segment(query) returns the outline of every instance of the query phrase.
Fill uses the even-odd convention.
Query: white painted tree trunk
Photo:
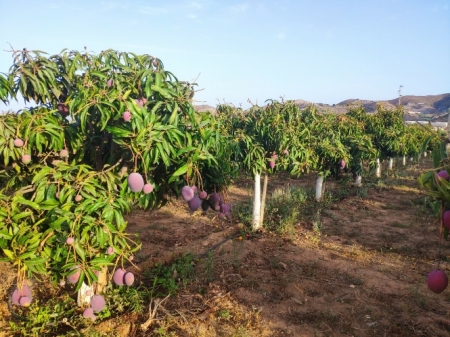
[[[388,170],[392,170],[393,168],[393,159],[394,158],[390,157],[388,163]]]
[[[94,286],[89,286],[85,283],[83,281],[83,283],[79,290],[78,289],[77,303],[79,307],[83,307],[85,303],[86,304],[90,304],[91,298],[94,294]]]
[[[424,157],[427,157],[427,151],[424,152]]]
[[[381,169],[380,160],[378,157],[376,160],[376,177],[379,178],[381,177]]]
[[[355,185],[358,187],[361,187],[362,185],[362,178],[360,174],[359,173],[356,177],[355,181]]]
[[[414,160],[414,158],[412,156],[410,159],[410,162],[413,162]]]
[[[264,176],[263,188],[261,202],[260,221],[260,227],[263,227],[264,216],[265,212],[265,204],[267,192],[268,178],[268,176],[267,171]]]
[[[260,224],[261,206],[261,190],[260,177],[260,173],[256,174],[254,179],[255,183],[254,188],[254,198],[253,213],[253,217],[252,230],[256,230],[260,229],[261,223]]]
[[[316,187],[315,200],[317,201],[321,201],[322,198],[323,186],[324,177],[323,176],[319,176],[316,181]]]
[[[98,273],[98,281],[89,287],[84,281],[78,292],[77,297],[77,303],[79,307],[84,307],[87,303],[89,306],[92,296],[96,295],[94,294],[96,289],[98,294],[103,291],[103,290],[107,285],[107,268],[105,267],[100,271]]]
[[[406,156],[403,156],[402,159],[402,165],[405,166],[406,164]]]

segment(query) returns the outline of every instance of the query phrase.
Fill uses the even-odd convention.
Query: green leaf
[[[15,255],[12,251],[7,249],[3,249],[4,254],[11,260],[14,260],[15,259]]]
[[[186,147],[185,147],[181,149],[176,153],[176,157],[178,157],[182,154],[188,152],[195,151],[197,148],[193,146],[188,146]]]
[[[110,266],[115,264],[111,262],[111,261],[106,258],[102,258],[99,257],[95,258],[89,263],[93,266],[103,267],[104,266]]]
[[[45,176],[49,174],[52,169],[51,167],[45,166],[33,177],[32,184],[34,184],[39,181],[40,182]]]
[[[132,90],[130,90],[132,89],[128,90],[124,93],[123,98],[125,101],[127,99]]]
[[[16,200],[22,204],[29,206],[36,210],[39,210],[40,208],[38,204],[34,202],[28,200],[21,196],[18,196]]]
[[[188,168],[188,166],[189,165],[185,164],[184,165],[178,168],[173,174],[174,177],[178,177],[179,176],[186,173]]]
[[[24,260],[29,258],[35,255],[35,252],[33,251],[29,251],[27,252],[26,252],[18,256],[19,259]]]
[[[0,238],[7,239],[5,240],[9,240],[12,238],[12,234],[11,236],[7,231],[3,230],[0,230]]]
[[[160,93],[164,98],[170,99],[171,97],[171,96],[168,91],[155,85],[152,85],[151,88],[153,90]]]
[[[126,129],[117,127],[107,126],[105,129],[112,134],[117,137],[131,137],[131,131],[127,130]]]
[[[81,246],[79,242],[76,242],[74,246],[75,248],[75,250],[79,257],[80,257],[84,262],[86,257],[84,249]]]
[[[439,149],[434,149],[433,152],[433,164],[435,168],[439,167],[442,159],[441,157],[441,153]]]
[[[39,203],[43,201],[45,197],[45,195],[46,189],[44,184],[41,184],[38,188],[36,192],[36,196],[34,200],[34,202]]]
[[[34,213],[31,211],[24,211],[26,212],[22,212],[18,214],[17,214],[11,218],[15,221],[13,222],[19,222],[17,221],[23,218],[28,217]]]
[[[36,257],[36,258],[26,260],[25,262],[24,260],[25,265],[29,266],[27,267],[43,264],[45,263],[47,259],[43,258]]]

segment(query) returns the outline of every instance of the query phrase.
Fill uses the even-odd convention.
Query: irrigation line
[[[217,248],[229,240],[233,239],[238,237],[242,235],[240,234],[235,234],[235,235],[228,237],[218,243],[214,245],[203,253],[197,256],[198,259],[205,257],[208,253]]]

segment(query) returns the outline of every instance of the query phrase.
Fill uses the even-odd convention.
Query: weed
[[[74,311],[77,307],[75,299],[70,298],[66,293],[66,295],[51,299],[45,303],[38,301],[33,301],[29,308],[18,307],[16,313],[21,317],[21,321],[10,321],[10,326],[11,330],[15,335],[28,336],[42,336],[50,333],[58,335],[73,336],[79,336],[77,330],[88,322],[82,318],[81,314]]]
[[[167,332],[167,331],[164,327],[160,327],[155,331],[156,335],[154,336],[163,337],[176,337],[176,334],[173,332]]]
[[[360,198],[364,199],[368,197],[368,188],[366,187],[359,187],[357,190],[357,196]]]
[[[164,265],[156,264],[154,267],[143,272],[144,280],[150,283],[149,292],[150,297],[164,297],[170,294],[176,294],[180,286],[184,288],[194,274],[193,264],[194,260],[194,256],[191,254],[185,254],[178,258],[170,265]]]
[[[253,206],[252,202],[246,201],[248,202],[242,202],[235,205],[233,205],[233,213],[239,221],[241,223],[247,228],[251,228],[252,226]]]
[[[149,290],[144,287],[140,286],[138,287],[110,287],[107,298],[108,304],[108,309],[120,313],[127,311],[139,314],[143,313],[145,308],[144,304],[146,299],[150,296]]]
[[[233,317],[232,316],[229,310],[220,310],[218,313],[218,317],[221,319],[229,320]]]
[[[276,189],[267,201],[266,204],[265,226],[268,230],[280,233],[286,233],[293,232],[299,216],[301,207],[305,205],[308,198],[308,194],[304,189],[293,186],[290,186]]]
[[[322,231],[321,215],[319,211],[316,214],[315,218],[312,225],[313,231],[316,236],[320,236]]]
[[[248,333],[247,329],[245,327],[239,326],[241,327],[238,327],[236,331],[233,333],[232,337],[247,337],[249,336]]]

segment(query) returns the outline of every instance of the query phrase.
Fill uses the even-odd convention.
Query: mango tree
[[[134,204],[146,209],[159,207],[165,203],[170,193],[178,193],[185,180],[185,173],[189,173],[191,179],[201,179],[201,170],[206,165],[218,170],[220,163],[216,158],[220,150],[213,141],[205,142],[209,135],[205,131],[212,122],[195,114],[192,104],[195,84],[180,81],[171,73],[165,70],[162,61],[152,56],[106,50],[97,55],[88,52],[66,51],[50,56],[40,51],[29,51],[25,49],[13,52],[13,64],[5,76],[0,76],[0,99],[6,103],[21,96],[32,107],[0,116],[0,247],[3,253],[2,260],[12,263],[17,269],[17,289],[12,299],[14,304],[29,305],[31,293],[23,290],[34,276],[42,275],[61,285],[65,280],[76,285],[76,290],[96,285],[83,300],[91,301],[90,311],[101,311],[104,303],[100,294],[108,276],[118,285],[132,284],[134,276],[123,269],[140,246],[136,237],[126,233],[127,223],[123,216]],[[207,185],[209,177],[202,179]]]
[[[340,131],[337,125],[335,115],[330,115],[318,114],[317,109],[313,106],[308,106],[302,113],[302,119],[310,133],[309,145],[312,148],[315,160],[313,160],[314,165],[313,169],[319,173],[316,182],[316,201],[321,201],[324,188],[324,182],[325,178],[333,173],[337,175],[337,170],[343,169],[348,161],[349,157],[347,150],[340,140]]]
[[[435,213],[439,219],[440,233],[438,251],[438,260],[437,267],[428,274],[427,280],[427,284],[430,290],[438,294],[444,291],[448,285],[448,278],[445,272],[440,267],[441,247],[443,239],[448,240],[450,228],[450,163],[446,147],[449,141],[448,138],[435,132],[428,137],[423,144],[422,148],[422,152],[429,146],[430,142],[439,142],[441,145],[433,150],[433,155],[434,169],[425,171],[419,176],[418,181],[419,185],[425,190],[425,193],[434,199],[432,205]]]
[[[210,208],[218,212],[218,217],[224,219],[231,220],[231,205],[227,200],[227,191],[228,187],[237,175],[239,170],[239,165],[235,160],[235,152],[238,144],[228,132],[221,119],[216,117],[209,112],[204,112],[197,115],[198,120],[195,127],[189,123],[188,129],[196,130],[191,134],[192,140],[190,147],[196,151],[188,162],[177,171],[177,175],[185,173],[187,183],[181,190],[183,198],[186,200],[191,211],[195,211],[201,207],[204,212]],[[205,153],[209,153],[210,158],[206,159]],[[199,161],[197,157],[204,160]]]
[[[406,157],[417,157],[421,152],[422,146],[426,138],[430,135],[436,133],[428,127],[422,125],[416,124],[407,125],[402,140],[401,154],[402,156],[402,165],[406,166]],[[432,146],[436,146],[434,141],[429,143]],[[424,149],[425,152],[429,149]]]
[[[264,107],[254,105],[246,111],[225,105],[219,105],[217,109],[221,118],[227,120],[228,131],[239,145],[235,154],[236,162],[241,163],[243,169],[254,176],[254,196],[252,226],[253,230],[257,230],[261,228],[263,224],[264,214],[264,208],[269,174],[273,173],[278,169],[287,169],[289,164],[289,158],[294,158],[296,153],[300,152],[302,148],[297,148],[292,151],[286,147],[290,138],[294,135],[288,133],[288,124],[286,116],[289,109],[282,110],[286,104],[275,101],[270,101],[268,105]],[[261,174],[264,174],[264,181],[263,194],[261,197]],[[303,129],[295,131],[295,136],[299,136]]]
[[[367,123],[367,131],[372,137],[374,146],[377,148],[380,153],[380,160],[388,159],[388,169],[392,171],[393,165],[393,158],[401,153],[402,143],[402,137],[405,131],[404,114],[403,106],[399,106],[394,110],[389,110],[380,104],[377,107],[377,112],[369,116]]]
[[[377,159],[379,156],[379,151],[374,147],[373,142],[372,135],[367,132],[367,124],[368,116],[362,107],[350,108],[346,115],[341,117],[340,121],[341,121],[339,128],[341,131],[343,144],[348,148],[351,158],[350,168],[356,177],[358,183],[361,179],[362,164],[366,165],[370,168],[378,164]]]

